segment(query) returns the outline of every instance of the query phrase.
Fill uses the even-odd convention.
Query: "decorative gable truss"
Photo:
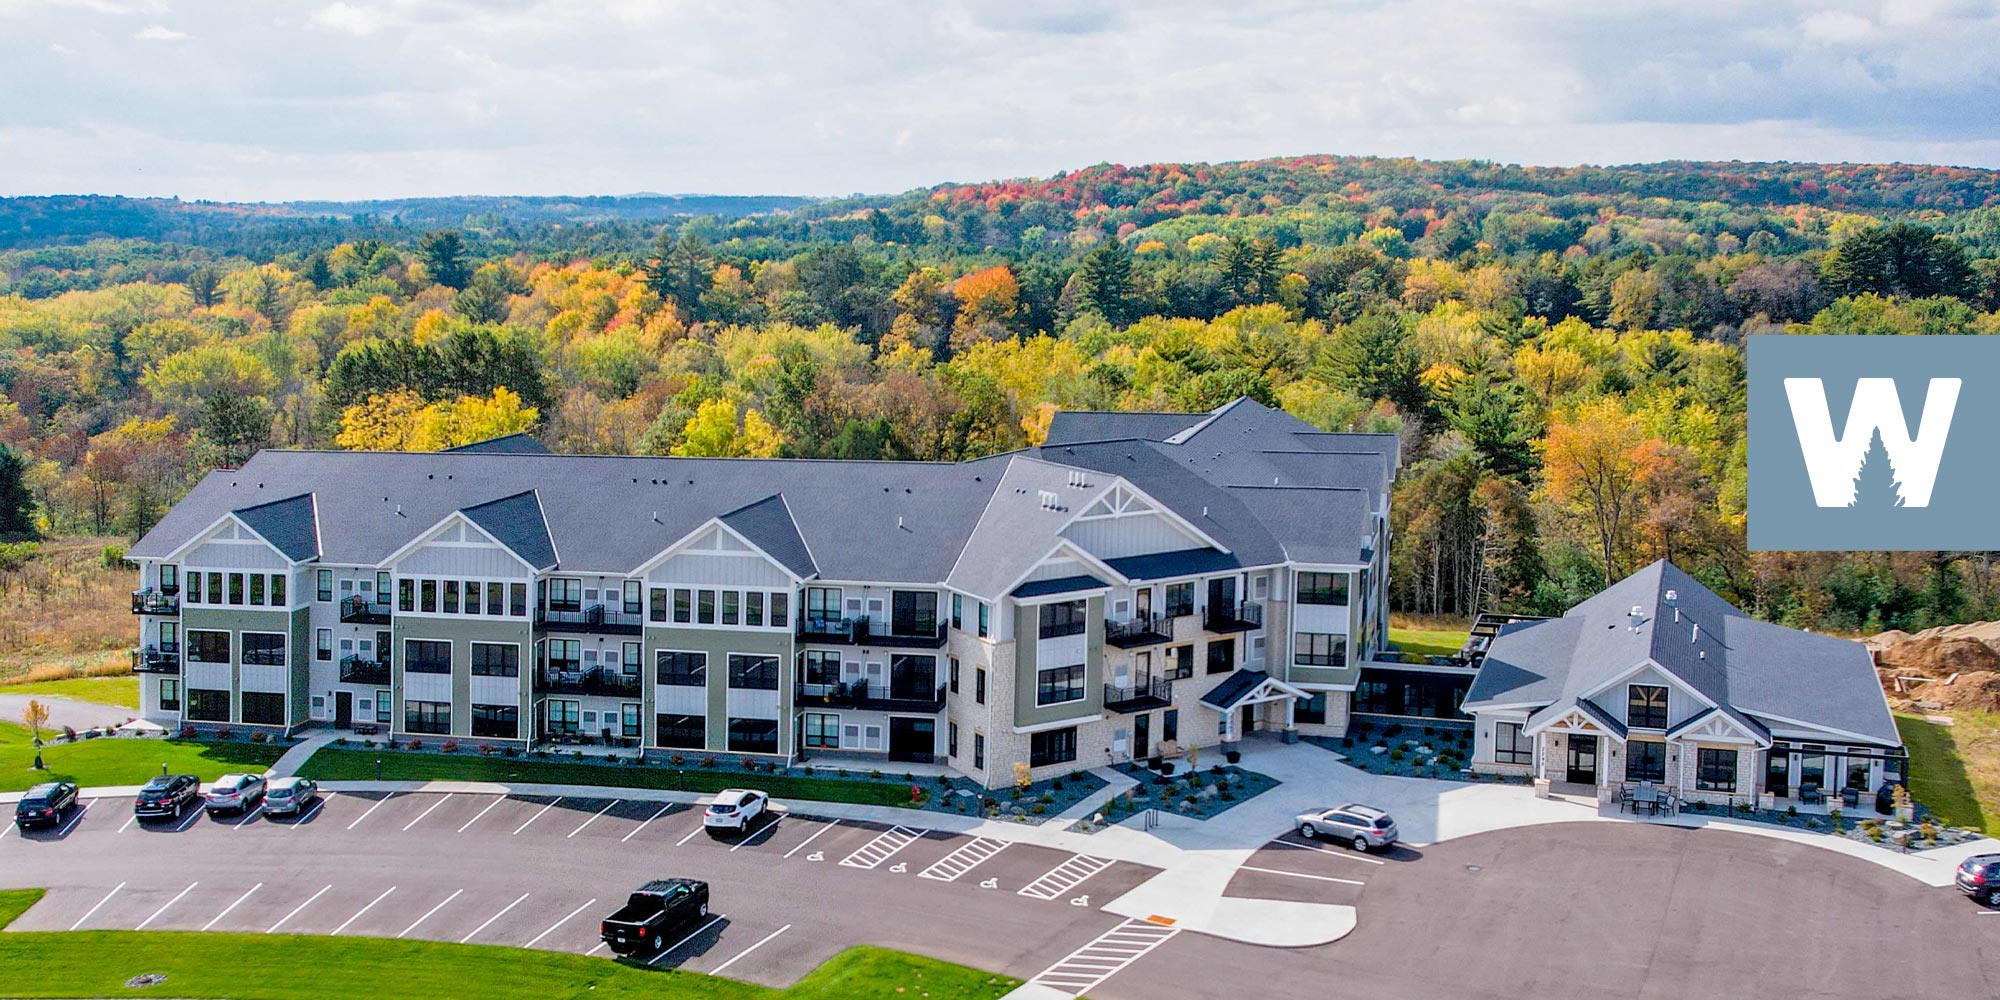
[[[224,515],[206,530],[161,560],[168,563],[179,563],[189,568],[226,568],[242,570],[272,570],[287,569],[298,564],[232,513]]]
[[[777,560],[718,519],[711,519],[654,557],[633,570],[631,575],[642,577],[652,584],[691,583],[781,587],[797,585],[802,580]]]
[[[1195,548],[1210,548],[1226,552],[1227,548],[1167,507],[1120,478],[1095,499],[1084,506],[1061,530],[1062,536],[1102,559],[1110,559]]]
[[[1531,735],[1546,731],[1580,733],[1606,736],[1620,743],[1625,741],[1624,735],[1580,705],[1573,705],[1565,710],[1543,721],[1531,724],[1524,729],[1525,733]]]
[[[1710,710],[1684,722],[1668,734],[1671,739],[1707,743],[1737,743],[1749,745],[1769,745],[1767,741],[1744,727],[1726,713]]]
[[[383,565],[400,576],[466,577],[492,579],[530,579],[541,569],[496,539],[460,512],[453,512],[386,559]]]

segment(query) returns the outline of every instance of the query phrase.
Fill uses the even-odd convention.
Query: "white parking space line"
[[[58,830],[57,837],[66,837],[69,833],[81,820],[95,801],[94,799],[84,803],[74,816]]]
[[[183,898],[198,885],[198,881],[192,883],[160,907],[134,928],[136,930],[143,930],[168,909]]]
[[[95,905],[78,919],[71,927],[70,931],[75,931],[121,890],[125,887],[126,882],[120,882]]]
[[[729,849],[731,853],[750,845],[776,829],[781,820],[774,816],[764,827],[745,837]]]
[[[719,975],[738,961],[787,931],[791,928],[792,924],[786,924],[710,971],[709,975]]]
[[[786,853],[783,857],[789,858],[814,840],[834,827],[839,825],[841,821],[836,819],[822,827]]]
[[[1244,865],[1238,870],[1304,879],[1360,886],[1367,884],[1362,881],[1294,872]]]
[[[367,904],[332,931],[330,936],[337,936],[358,919],[396,890],[396,886],[392,886]]]
[[[137,818],[136,814],[130,818],[121,826],[117,832],[121,834],[129,828],[135,823]]]
[[[595,946],[586,953],[587,956],[594,955],[608,947],[606,943],[600,940]]]
[[[511,835],[517,835],[520,833],[544,814],[562,801],[562,797],[559,796],[534,814],[513,831]]]
[[[1381,859],[1369,857],[1359,852],[1348,850],[1340,850],[1308,844],[1301,844],[1281,840],[1273,842],[1278,845],[1287,848],[1317,852],[1350,860],[1381,865],[1387,863]]]
[[[262,887],[261,882],[254,885],[201,928],[204,932],[209,930],[223,919],[239,905]]]
[[[7,823],[4,827],[0,827],[0,839],[3,839],[12,833],[15,828],[15,824],[11,823]]]
[[[842,866],[871,870],[877,868],[888,859],[923,836],[927,831],[912,829],[897,825],[882,833],[840,861]]]
[[[456,832],[462,833],[502,802],[506,800],[506,796],[495,796],[489,804],[459,828]]]
[[[566,840],[574,837],[611,809],[620,804],[618,800],[613,800],[587,819],[570,833],[566,836]]]
[[[269,934],[274,933],[283,925],[294,917],[322,895],[333,887],[329,883],[311,896],[273,924],[265,933]]]
[[[351,830],[356,827],[383,804],[396,796],[392,793],[376,801],[360,816],[358,817],[348,825],[347,829]]]
[[[321,798],[315,800],[311,807],[302,814],[298,816],[292,825],[297,826],[305,824],[323,808],[325,800]]]
[[[247,825],[259,815],[263,810],[263,804],[259,802],[259,805],[241,814],[231,826],[234,828],[239,828]]]
[[[563,917],[522,946],[524,948],[532,948],[540,941],[586,909],[592,906],[597,902],[597,898],[592,898]]]
[[[1074,996],[1079,996],[1099,986],[1105,981],[1180,933],[1179,928],[1167,927],[1142,920],[1128,919],[1070,954],[1029,981],[1034,984]]]
[[[468,943],[488,927],[529,897],[530,893],[525,892],[518,897],[460,940],[461,944]]]
[[[408,831],[418,823],[450,799],[454,793],[447,793],[439,799],[404,826],[401,830]]]
[[[722,916],[717,914],[712,916],[708,921],[682,939],[663,949],[651,959],[647,960],[645,964],[649,966],[653,965],[683,945],[704,933],[722,920]]]
[[[673,807],[670,802],[625,835],[620,841],[622,843],[630,840],[652,822],[668,812]]]
[[[204,810],[199,807],[195,807],[176,829],[176,832],[184,832],[194,824],[203,814]]]
[[[455,891],[414,921],[395,937],[399,938],[406,937],[420,925],[464,892],[462,888]]]
[[[1112,866],[1112,861],[1081,854],[1076,854],[1022,888],[1017,894],[1047,901],[1060,898],[1069,890],[1081,884],[1098,873]]]
[[[975,839],[959,848],[919,873],[921,877],[945,882],[955,881],[980,864],[1001,852],[1008,846],[1008,842],[981,837]]]
[[[705,830],[705,823],[698,817],[697,825],[680,840],[676,842],[675,847],[683,846],[697,835]]]

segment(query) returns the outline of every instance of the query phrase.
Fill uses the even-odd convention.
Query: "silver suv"
[[[1396,824],[1389,814],[1379,808],[1348,802],[1337,807],[1300,814],[1297,818],[1299,835],[1307,839],[1324,837],[1330,840],[1346,842],[1357,851],[1386,848],[1395,843],[1398,836]]]

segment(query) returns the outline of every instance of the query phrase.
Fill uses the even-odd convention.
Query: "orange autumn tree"
[[[1016,316],[1019,304],[1020,289],[1016,279],[1006,266],[998,266],[972,272],[958,279],[952,290],[959,303],[952,339],[954,348],[962,350],[974,343],[1004,338],[1007,334],[1006,324]]]
[[[1626,412],[1616,398],[1603,397],[1576,405],[1553,416],[1546,436],[1538,446],[1543,456],[1543,491],[1550,500],[1590,522],[1597,537],[1607,582],[1621,578],[1618,556],[1630,524],[1639,518],[1646,485],[1667,466],[1664,443],[1647,435],[1637,417]]]

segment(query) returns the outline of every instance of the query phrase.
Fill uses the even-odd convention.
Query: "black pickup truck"
[[[704,881],[676,878],[651,881],[632,893],[624,906],[601,922],[601,938],[614,953],[621,955],[656,952],[666,946],[669,934],[678,927],[706,917],[709,911],[709,885]]]

